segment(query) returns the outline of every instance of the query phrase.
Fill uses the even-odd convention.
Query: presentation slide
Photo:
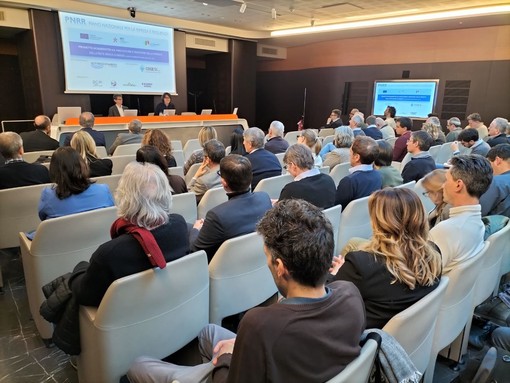
[[[175,74],[174,45],[173,29],[171,28],[78,14],[59,12],[65,71],[66,93],[88,93],[97,94],[104,93],[147,94],[161,94],[165,92],[176,93]]]
[[[396,108],[397,112],[397,116],[402,116],[414,118],[427,118],[428,113],[433,113],[437,95],[438,80],[394,80],[390,81],[375,81],[374,86],[373,114],[378,115],[383,115],[387,106],[392,106]]]

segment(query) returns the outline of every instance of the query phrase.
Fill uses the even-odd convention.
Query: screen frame
[[[377,89],[377,85],[380,83],[435,83],[433,102],[432,100],[432,109],[429,113],[434,113],[436,107],[438,95],[439,85],[440,79],[391,79],[389,80],[375,80],[373,86],[372,103],[371,114],[381,116],[381,114],[376,114],[375,112]],[[397,117],[408,117],[414,119],[420,120],[424,120],[428,118],[428,116],[418,116],[402,114],[398,113],[398,107],[397,110]]]

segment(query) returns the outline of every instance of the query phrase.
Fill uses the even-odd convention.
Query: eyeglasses
[[[219,169],[216,173],[217,175],[221,177],[221,173]]]
[[[431,192],[429,191],[425,191],[427,192],[423,192],[422,195],[426,197],[430,197],[429,196]]]

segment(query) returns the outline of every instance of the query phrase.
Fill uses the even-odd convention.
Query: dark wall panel
[[[479,112],[487,125],[495,117],[499,116],[509,118],[510,93],[507,86],[510,81],[510,61],[482,61],[478,62],[440,63],[338,67],[291,71],[257,72],[257,112],[256,125],[266,130],[270,122],[275,119],[281,120],[285,125],[287,131],[296,130],[296,124],[303,108],[303,90],[307,88],[306,117],[306,125],[311,128],[323,126],[331,110],[336,107],[341,107],[346,82],[368,82],[368,93],[367,110],[362,110],[366,116],[370,113],[374,80],[400,79],[404,70],[410,71],[410,79],[434,79],[439,78],[440,82],[435,112],[441,114],[446,80],[471,80],[470,92],[467,107],[467,113]],[[349,110],[344,110],[342,118],[345,122]],[[349,107],[356,107],[348,102]]]
[[[9,55],[0,55],[0,84],[2,84],[2,92],[0,92],[0,120],[8,120],[23,119],[25,115],[25,105],[21,83],[21,76],[18,58],[17,56]]]
[[[256,53],[256,43],[247,41],[234,40],[230,40],[231,64],[231,105],[223,112],[231,113],[234,107],[239,107],[238,115],[247,120],[250,125],[254,124],[256,111],[255,107],[256,91],[256,62],[257,58]]]

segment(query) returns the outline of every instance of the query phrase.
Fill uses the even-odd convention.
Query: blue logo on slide
[[[145,68],[145,66],[141,65],[140,66],[140,71],[143,72],[144,72]]]
[[[117,82],[115,81],[111,81],[111,85],[112,87],[116,87],[117,86]]]

